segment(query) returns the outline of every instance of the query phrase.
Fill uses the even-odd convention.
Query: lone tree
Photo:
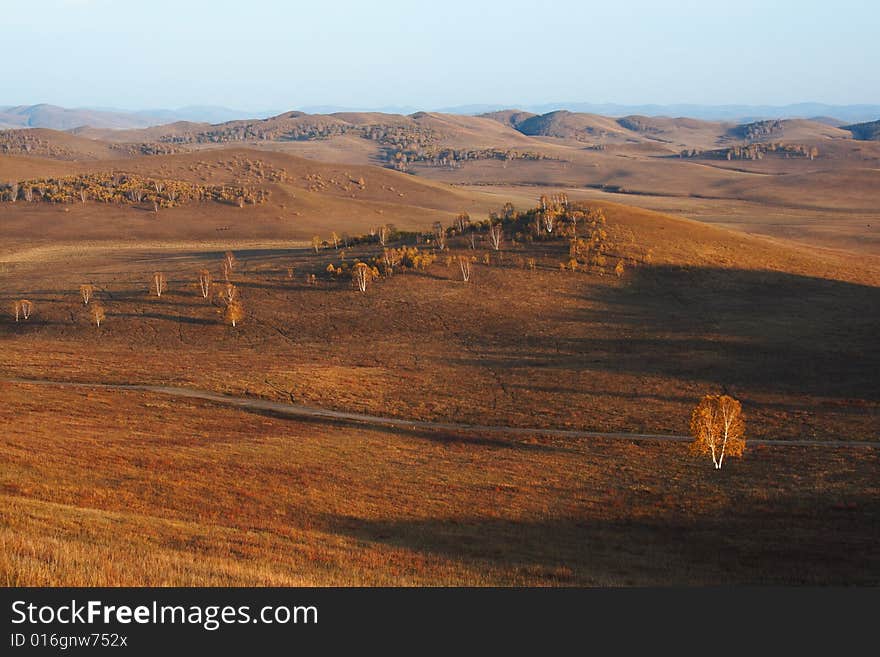
[[[167,289],[167,280],[165,275],[161,272],[156,272],[153,274],[152,287],[157,297],[161,297],[162,293]]]
[[[24,320],[28,320],[33,311],[33,303],[27,299],[23,299],[18,302],[20,307],[20,311],[22,316]]]
[[[94,293],[94,287],[90,284],[85,284],[80,286],[80,292],[84,305],[88,305]]]
[[[241,321],[244,317],[244,313],[243,308],[240,302],[236,300],[233,300],[227,305],[224,313],[226,320],[231,323],[232,327],[236,327],[237,322]]]
[[[697,455],[710,455],[716,470],[721,470],[726,454],[732,457],[741,457],[745,448],[744,430],[745,426],[740,402],[727,395],[706,395],[699,403],[692,413],[690,427],[694,440],[690,450]]]
[[[98,328],[100,328],[102,322],[105,318],[105,313],[103,308],[99,303],[95,303],[92,307],[92,316],[95,323]]]
[[[25,320],[29,319],[30,316],[33,311],[33,304],[29,300],[23,299],[14,302],[15,321],[19,322],[21,317]]]
[[[206,269],[202,269],[199,273],[199,284],[201,293],[203,298],[207,299],[210,295],[212,279],[210,271]]]
[[[322,239],[317,234],[311,238],[311,244],[314,249],[316,254],[318,253],[322,243]]]

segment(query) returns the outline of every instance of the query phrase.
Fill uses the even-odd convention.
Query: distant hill
[[[844,126],[844,130],[850,131],[855,139],[862,140],[880,141],[880,120],[876,120],[874,121]]]
[[[537,105],[520,105],[521,109],[538,114],[543,114],[559,110],[567,110],[571,112],[620,117],[631,115],[656,116],[682,116],[711,121],[733,121],[743,123],[768,119],[828,117],[847,123],[873,120],[880,115],[880,105],[832,105],[817,103],[802,103],[778,106],[766,105],[710,105],[688,104],[660,105],[654,104],[638,105],[604,104],[577,102],[557,102]],[[444,111],[456,113],[454,108]]]
[[[616,121],[610,118],[591,114],[575,113],[564,110],[560,110],[541,115],[531,116],[520,122],[515,126],[517,130],[526,135],[533,136],[542,136],[583,141],[612,136],[616,136],[626,138],[626,133]]]
[[[112,109],[78,108],[72,109],[46,104],[0,107],[0,129],[35,128],[45,128],[55,130],[70,130],[84,127],[115,130],[128,129],[138,129],[184,121],[199,123],[220,123],[249,116],[248,112],[213,106],[192,106],[172,110],[162,109],[132,112]],[[268,115],[257,113],[255,118],[263,118]]]
[[[57,130],[68,130],[87,125],[98,127],[118,129],[123,128],[143,128],[156,123],[147,119],[130,114],[84,109],[71,109],[45,104],[26,106],[0,107],[0,128],[45,128]]]

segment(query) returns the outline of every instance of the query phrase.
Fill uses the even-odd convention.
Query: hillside
[[[842,129],[850,131],[855,139],[864,140],[880,140],[880,120],[846,126]]]
[[[149,195],[153,182],[142,185],[147,196],[140,202],[97,203],[90,192],[82,203],[74,191],[75,203],[53,203],[42,201],[25,202],[20,191],[17,203],[3,202],[5,220],[0,227],[0,235],[8,244],[20,242],[24,238],[41,240],[72,240],[105,239],[122,233],[125,240],[170,238],[176,236],[189,239],[309,239],[316,231],[325,232],[328,226],[339,231],[363,232],[380,223],[395,223],[403,229],[429,225],[435,220],[445,221],[460,211],[484,213],[494,206],[494,198],[480,192],[466,192],[380,167],[328,164],[273,151],[231,148],[170,155],[112,160],[57,162],[24,157],[0,157],[0,180],[31,181],[30,185],[39,189],[41,175],[51,179],[74,178],[69,184],[76,191],[80,186],[75,177],[112,172],[116,175],[133,174],[156,181],[183,181],[190,185],[237,186],[266,196],[265,202],[240,208],[231,203],[194,202],[153,212]]]

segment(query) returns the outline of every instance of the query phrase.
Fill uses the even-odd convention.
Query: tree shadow
[[[486,357],[451,359],[459,363],[497,368],[542,368],[577,371],[584,369],[640,375],[654,375],[701,381],[720,389],[726,386],[780,393],[880,400],[880,288],[858,284],[779,272],[695,267],[645,266],[628,271],[622,285],[591,284],[569,304],[564,297],[555,307],[553,320],[571,328],[550,337],[538,331],[523,331],[514,350],[500,348],[476,333],[472,341]]]
[[[880,584],[880,556],[873,548],[880,536],[877,523],[880,511],[876,497],[858,496],[845,505],[835,505],[805,496],[801,499],[785,498],[774,501],[771,508],[753,506],[727,509],[717,514],[684,515],[662,510],[646,515],[606,517],[555,517],[537,520],[503,519],[495,516],[374,520],[344,515],[324,515],[321,522],[329,531],[361,541],[378,543],[465,562],[477,568],[511,569],[530,578],[544,579],[551,584],[679,585],[684,584]]]
[[[209,319],[168,314],[154,312],[150,313],[139,313],[111,312],[111,316],[118,317],[140,319],[155,319],[180,323],[199,325],[216,325],[220,323],[217,319]]]

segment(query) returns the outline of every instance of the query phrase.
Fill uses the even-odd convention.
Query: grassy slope
[[[690,407],[702,393],[727,386],[745,402],[750,436],[877,438],[880,392],[877,388],[880,267],[841,254],[753,237],[625,206],[606,203],[610,226],[653,251],[652,264],[632,269],[623,278],[557,271],[563,244],[508,251],[505,264],[478,265],[468,286],[440,261],[426,273],[398,275],[360,296],[342,284],[303,285],[304,272],[321,272],[339,254],[279,246],[237,250],[242,264],[235,276],[248,316],[236,332],[220,323],[216,307],[197,296],[193,272],[206,264],[214,271],[224,249],[212,222],[238,220],[257,236],[270,221],[261,208],[170,211],[150,220],[177,249],[119,249],[109,229],[124,219],[128,237],[139,237],[131,208],[15,208],[4,235],[32,246],[41,234],[80,243],[77,251],[32,251],[0,275],[2,309],[26,294],[38,309],[27,325],[0,315],[0,374],[25,376],[178,383],[405,417],[632,431],[684,432]],[[688,457],[682,445],[634,445],[550,440],[485,440],[305,424],[135,393],[88,393],[0,384],[0,509],[0,582],[41,584],[562,583],[876,582],[877,453],[793,448],[752,450],[717,477],[705,462]],[[376,169],[364,169],[369,198],[353,199],[337,186],[311,193],[302,176],[319,171],[326,180],[361,170],[260,153],[266,164],[291,169],[293,181],[273,187],[273,202],[314,203],[313,226],[328,234],[332,207],[351,217],[350,228],[370,225],[364,208],[401,206],[400,216],[427,207],[412,225],[450,214],[466,198],[499,200]],[[162,157],[162,174],[211,180],[241,178],[240,158],[257,158],[251,150]],[[75,290],[84,281],[95,281],[109,318],[100,332],[91,327]],[[159,300],[146,294],[148,277],[156,270],[167,271],[171,290]],[[538,271],[528,274],[515,264],[528,254],[539,258]],[[286,280],[285,268],[296,263],[297,280]]]

